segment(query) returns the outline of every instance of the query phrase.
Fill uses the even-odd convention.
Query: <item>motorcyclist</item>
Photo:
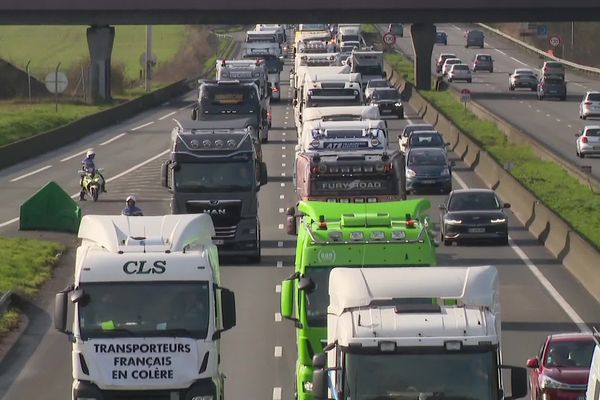
[[[99,175],[101,179],[101,191],[105,193],[107,192],[105,186],[105,179],[103,175],[98,171],[96,169],[94,161],[95,156],[95,152],[92,148],[86,152],[86,157],[82,161],[82,169],[85,173],[89,173],[93,174],[95,173]],[[80,184],[83,190],[83,181],[84,177],[82,174]]]
[[[121,214],[123,215],[130,216],[143,216],[143,213],[141,209],[135,205],[136,201],[135,195],[131,195],[127,197],[126,202],[126,207],[122,210]]]

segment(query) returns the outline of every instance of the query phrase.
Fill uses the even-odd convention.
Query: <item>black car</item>
[[[443,137],[438,131],[432,130],[427,130],[425,131],[416,131],[410,134],[407,145],[407,149],[411,149],[421,147],[438,147],[447,152],[447,146],[450,144],[445,142]]]
[[[493,190],[485,189],[465,189],[451,191],[446,203],[440,206],[441,214],[441,239],[445,245],[450,245],[456,241],[479,240],[492,240],[504,245],[508,244],[508,219],[503,209],[510,208],[510,204],[501,202]]]
[[[370,97],[370,105],[377,105],[381,116],[394,115],[401,119],[405,118],[404,117],[403,105],[402,103],[400,94],[398,90],[394,88],[375,88]]]
[[[406,156],[406,166],[405,170],[406,178],[406,193],[428,190],[449,193],[452,189],[452,179],[451,168],[455,162],[449,162],[445,150],[438,147],[429,147],[427,148],[420,148],[408,149]]]
[[[540,81],[537,87],[537,96],[538,100],[542,100],[547,97],[555,97],[562,101],[565,101],[567,97],[567,90],[565,81],[561,77],[555,76],[544,76]]]

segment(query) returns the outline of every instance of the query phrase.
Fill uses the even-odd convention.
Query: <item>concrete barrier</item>
[[[436,128],[451,144],[453,151],[473,169],[488,187],[493,188],[503,200],[511,203],[511,210],[518,220],[566,267],[588,292],[600,302],[600,266],[598,262],[600,255],[597,249],[580,235],[563,219],[543,204],[528,190],[475,142],[462,132],[447,118],[424,99],[408,82],[401,85],[409,96],[407,103],[419,113],[427,123],[435,123]],[[525,136],[525,141],[534,146],[526,134],[513,131],[516,140]],[[490,112],[487,119],[492,119],[499,125],[504,123]],[[472,108],[483,116],[485,112],[479,105]],[[397,81],[394,86],[400,87]]]

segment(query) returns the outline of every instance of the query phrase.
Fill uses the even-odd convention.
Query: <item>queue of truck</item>
[[[525,396],[528,390],[527,369],[502,364],[501,328],[498,274],[495,266],[461,267],[437,267],[436,245],[427,212],[432,205],[425,199],[407,200],[407,165],[404,151],[394,150],[390,143],[391,132],[379,105],[366,105],[365,92],[368,82],[385,79],[382,52],[366,48],[358,25],[299,24],[292,43],[294,59],[290,80],[297,132],[293,179],[298,201],[286,210],[286,233],[296,237],[294,273],[281,283],[280,315],[294,324],[296,336],[295,399],[511,399]],[[219,368],[221,334],[236,325],[235,296],[220,284],[219,255],[246,256],[250,262],[261,262],[261,241],[257,193],[268,179],[260,145],[269,141],[270,102],[279,98],[285,44],[293,35],[284,26],[260,24],[247,33],[240,60],[216,60],[216,79],[199,81],[198,100],[188,120],[174,121],[169,158],[162,167],[162,184],[170,193],[172,214],[160,217],[85,216],[80,226],[74,283],[56,295],[54,327],[69,336],[72,343],[73,399],[152,398],[224,400],[224,377]],[[597,400],[600,383],[590,389]],[[598,348],[593,362],[600,364]],[[589,377],[598,381],[597,371]]]

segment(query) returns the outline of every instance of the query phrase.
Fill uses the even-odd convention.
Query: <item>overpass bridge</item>
[[[1,0],[0,5],[0,24],[38,25],[67,24],[92,26],[87,31],[91,62],[92,97],[96,99],[110,99],[110,59],[114,37],[114,29],[109,25],[128,24],[234,24],[267,23],[354,22],[403,22],[412,23],[411,30],[415,52],[415,79],[418,88],[430,88],[430,64],[435,30],[433,22],[515,22],[600,20],[600,0],[361,0],[341,0],[337,1],[309,0],[221,0],[217,1],[199,0]]]

